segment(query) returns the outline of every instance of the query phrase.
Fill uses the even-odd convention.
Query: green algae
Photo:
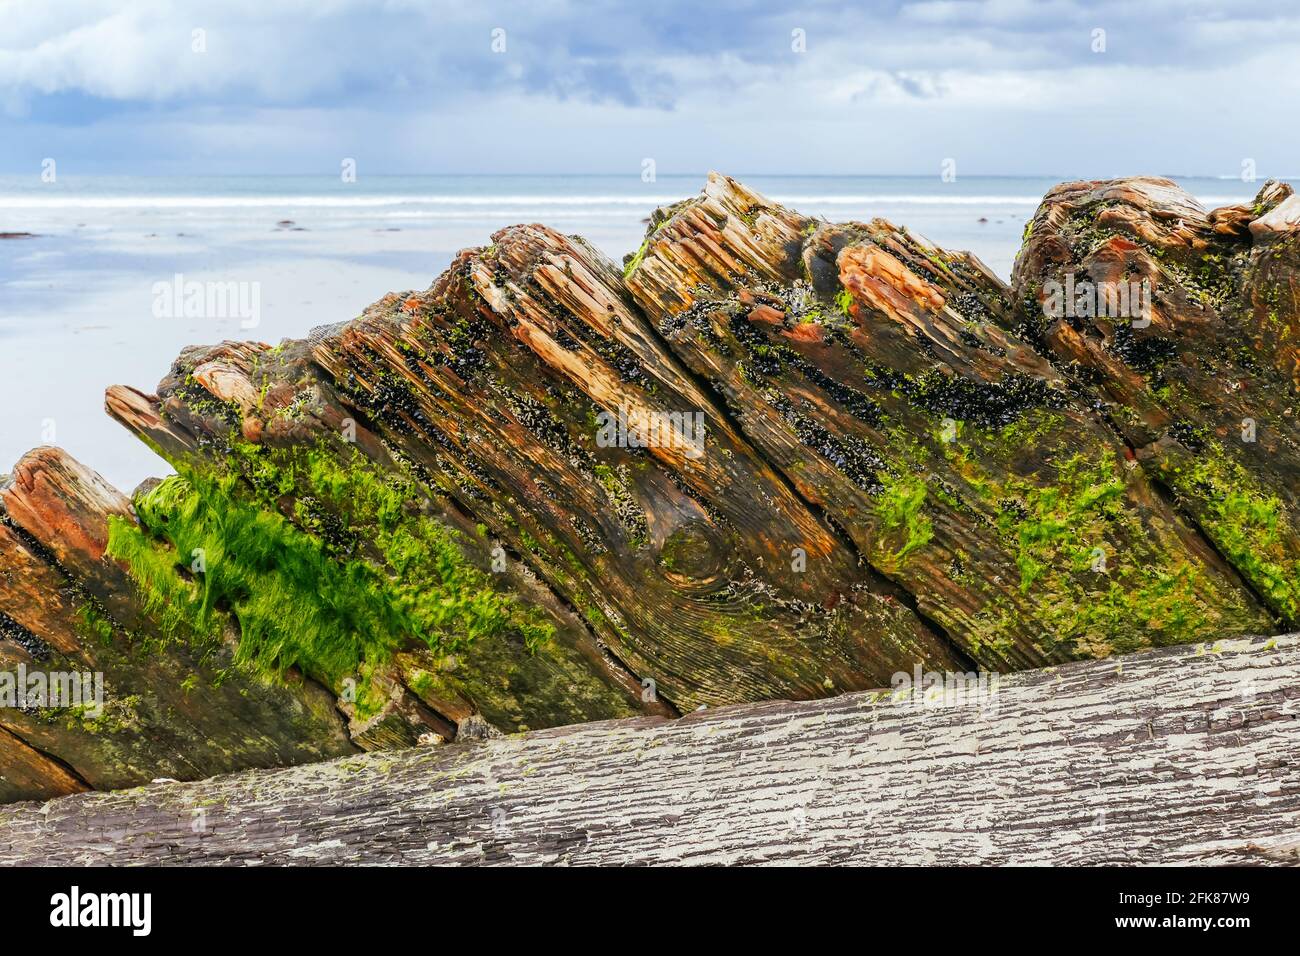
[[[1041,651],[1050,656],[1098,656],[1203,639],[1229,622],[1239,623],[1251,617],[1238,594],[1223,590],[1199,566],[1163,551],[1128,500],[1128,478],[1118,455],[1109,448],[1090,455],[1060,449],[1048,451],[1067,423],[1060,411],[1042,407],[999,428],[974,427],[960,421],[933,434],[958,484],[954,487],[932,472],[929,449],[899,428],[889,429],[889,458],[910,470],[903,478],[881,475],[886,488],[875,505],[883,534],[881,552],[872,558],[887,573],[898,573],[908,556],[932,541],[931,500],[990,517],[1013,562],[1018,579],[996,582],[971,573],[969,555],[956,554],[949,570],[954,581],[985,594],[987,603],[974,618],[950,622],[961,629],[976,656],[1012,654],[1018,634],[1029,624]],[[1041,457],[1035,477],[1014,477],[1017,467]]]
[[[359,455],[344,468],[323,450],[274,457],[259,445],[235,444],[234,458],[245,465],[243,473],[183,469],[136,500],[139,526],[118,517],[110,523],[109,554],[126,562],[151,614],[156,615],[165,633],[216,642],[221,609],[235,616],[241,628],[235,662],[265,676],[276,677],[292,666],[332,683],[388,660],[393,652],[413,640],[445,654],[510,630],[522,635],[525,645],[534,650],[551,639],[554,629],[538,611],[493,588],[490,576],[464,558],[453,532],[438,523],[406,515],[415,490],[402,476],[383,475]],[[292,504],[296,523],[267,505],[301,487],[312,491]]]
[[[1300,560],[1294,548],[1294,521],[1283,501],[1267,493],[1240,463],[1230,458],[1218,442],[1206,442],[1194,456],[1164,466],[1161,472],[1180,500],[1195,514],[1204,532],[1270,607],[1292,626],[1300,623]]]
[[[43,709],[37,712],[49,722],[60,722],[68,730],[97,735],[117,735],[140,727],[141,718],[140,711],[144,703],[143,697],[137,694],[106,699],[99,713],[93,716],[94,706],[85,704],[67,708]]]
[[[875,512],[885,533],[891,537],[897,537],[896,532],[902,531],[902,544],[893,552],[884,556],[887,570],[895,570],[903,564],[908,556],[931,541],[934,533],[932,523],[923,511],[927,495],[926,484],[916,476],[908,475],[901,477],[883,474],[879,477],[884,488],[874,501]]]
[[[1155,646],[1199,641],[1229,625],[1257,623],[1240,596],[1214,582],[1201,567],[1165,552],[1127,500],[1127,480],[1116,453],[1108,448],[1096,457],[1076,453],[1062,460],[1051,480],[1040,485],[1020,478],[997,482],[974,465],[959,445],[948,450],[949,457],[976,493],[997,508],[996,527],[1013,554],[1019,575],[1018,591],[1030,605],[1036,626],[1041,625],[1044,648],[1079,656],[1102,656]],[[1024,617],[1010,602],[995,596],[973,635],[977,647],[1008,648],[1001,634]]]
[[[97,641],[102,644],[111,644],[114,632],[114,626],[111,620],[93,600],[86,600],[79,607],[76,614],[78,632],[84,637]]]
[[[1009,482],[1006,489],[1023,503],[1022,509],[1002,511],[998,519],[998,528],[1005,535],[1014,539],[1017,547],[1017,565],[1021,573],[1020,590],[1027,593],[1043,575],[1049,565],[1063,563],[1074,572],[1087,570],[1095,559],[1096,538],[1086,532],[1117,518],[1125,491],[1125,482],[1117,472],[1113,453],[1108,452],[1101,462],[1093,464],[1077,454],[1064,463],[1058,475],[1059,484],[1047,487],[1034,487],[1021,482]]]
[[[625,264],[623,271],[624,278],[630,278],[644,259],[649,249],[651,240],[653,235],[647,236],[640,246],[636,253],[631,256]]]
[[[108,554],[127,563],[149,611],[159,614],[164,631],[175,633],[183,624],[195,633],[215,638],[221,623],[216,609],[228,610],[239,620],[241,637],[234,660],[266,676],[279,675],[293,666],[334,683],[355,672],[363,660],[384,659],[396,648],[402,635],[416,631],[416,621],[401,612],[396,597],[368,564],[332,562],[318,542],[294,528],[283,517],[236,500],[234,475],[216,479],[175,476],[164,481],[135,502],[140,528],[119,517],[111,521]],[[189,576],[182,573],[177,563],[192,555]]]
[[[847,289],[843,288],[835,295],[835,304],[840,313],[846,317],[851,316],[851,309],[854,303],[853,294]]]

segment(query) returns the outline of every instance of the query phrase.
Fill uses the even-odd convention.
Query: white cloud
[[[1300,166],[1300,131],[1276,120],[1277,105],[1295,96],[1300,20],[1240,3],[1226,14],[1211,0],[1152,0],[1148,3],[1002,0],[932,0],[891,8],[812,0],[785,9],[733,0],[704,4],[672,0],[633,5],[598,0],[466,5],[458,0],[229,0],[142,0],[126,6],[82,0],[9,0],[0,29],[0,136],[18,163],[63,150],[89,168],[110,158],[135,170],[189,163],[250,171],[330,168],[340,155],[367,154],[368,168],[449,170],[561,168],[593,170],[661,156],[661,168],[815,168],[830,171],[902,171],[933,166],[933,156],[962,154],[967,171],[1054,171],[1111,164],[1114,172],[1236,169],[1241,156],[1255,156],[1263,169]],[[506,28],[508,52],[492,54],[489,31]],[[807,53],[790,50],[793,27],[807,31]],[[1092,52],[1091,29],[1107,30],[1106,53]],[[191,51],[194,29],[206,29],[207,53]]]

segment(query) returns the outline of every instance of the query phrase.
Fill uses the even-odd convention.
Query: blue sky
[[[37,172],[44,157],[56,158],[61,174],[330,173],[348,156],[366,173],[637,173],[649,157],[662,172],[935,174],[949,157],[961,174],[1234,174],[1251,158],[1261,177],[1300,173],[1300,125],[1293,121],[1300,85],[1300,11],[1296,4],[1155,0],[1084,3],[1079,0],[946,0],[791,4],[657,0],[630,3],[554,0],[506,3],[429,0],[273,0],[93,2],[85,0],[0,0],[0,173]]]

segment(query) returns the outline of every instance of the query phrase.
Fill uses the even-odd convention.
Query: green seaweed
[[[550,640],[554,628],[535,610],[494,589],[489,575],[466,560],[451,531],[433,520],[408,520],[404,510],[415,490],[398,476],[382,476],[359,456],[346,469],[324,452],[307,452],[277,463],[261,446],[235,445],[235,454],[246,466],[247,482],[237,472],[209,473],[185,468],[136,500],[140,526],[118,517],[110,523],[109,554],[126,562],[149,611],[157,615],[165,632],[216,640],[220,609],[228,610],[240,623],[236,662],[266,676],[277,676],[292,666],[333,683],[382,662],[412,640],[445,654],[486,637],[514,629],[532,650]],[[265,505],[300,485],[312,490],[317,507],[301,496],[293,506],[301,527]],[[356,556],[361,532],[380,560]]]
[[[1265,493],[1241,464],[1228,457],[1219,442],[1206,442],[1194,456],[1163,467],[1163,474],[1179,498],[1196,514],[1200,525],[1216,546],[1275,612],[1293,626],[1300,623],[1300,561],[1294,549],[1294,524],[1287,508],[1277,496]]]
[[[851,309],[854,303],[853,294],[847,289],[842,289],[835,295],[835,304],[840,313],[846,317],[851,316]]]
[[[929,542],[933,537],[933,529],[930,519],[922,512],[927,496],[926,484],[920,479],[910,475],[899,477],[883,474],[879,477],[884,489],[875,499],[875,512],[885,533],[904,530],[902,545],[894,552],[885,556],[887,564],[894,568],[901,566],[909,555]]]
[[[108,644],[113,640],[114,626],[112,622],[103,612],[93,600],[86,600],[79,608],[77,612],[78,630],[83,636],[96,640],[102,644]]]
[[[982,492],[1000,503],[996,527],[1012,547],[1020,574],[1019,589],[1031,602],[1049,648],[1061,645],[1074,655],[1102,656],[1151,646],[1199,641],[1228,624],[1251,618],[1239,595],[1223,590],[1198,567],[1164,552],[1126,501],[1126,479],[1116,453],[1108,449],[1094,459],[1077,452],[1059,464],[1054,482],[1040,486],[1016,479],[1002,483],[985,480]],[[991,614],[984,639],[995,645],[1010,609],[1005,606]]]

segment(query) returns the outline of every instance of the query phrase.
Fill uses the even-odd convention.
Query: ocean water
[[[349,319],[387,292],[427,288],[461,248],[487,244],[493,231],[519,222],[541,222],[566,233],[582,235],[616,262],[639,246],[651,209],[699,193],[705,176],[661,176],[648,184],[636,176],[467,176],[361,177],[351,184],[334,177],[60,177],[54,184],[32,177],[0,177],[0,233],[31,232],[35,238],[0,240],[0,474],[31,446],[57,443],[127,492],[146,476],[168,473],[167,466],[102,412],[103,390],[119,382],[152,391],[183,346],[235,338],[274,342],[301,336],[313,326]],[[834,221],[886,218],[949,248],[970,250],[1007,279],[1024,227],[1055,178],[963,177],[947,184],[936,177],[740,176],[749,186],[793,208]],[[239,294],[218,317],[186,317],[181,295],[164,297],[161,290],[194,283],[237,284]],[[1259,186],[1230,179],[1178,179],[1207,208],[1252,198]]]

